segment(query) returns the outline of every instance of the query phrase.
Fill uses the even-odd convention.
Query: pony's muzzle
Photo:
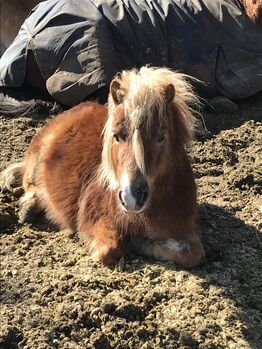
[[[144,205],[148,197],[149,193],[149,189],[147,183],[144,181],[140,181],[133,183],[131,186],[131,192],[134,197],[135,197],[137,206],[141,209]]]
[[[138,213],[142,212],[145,208],[148,201],[149,195],[149,188],[147,182],[144,180],[138,180],[133,182],[129,187],[129,185],[122,188],[123,189],[119,191],[119,199],[122,205],[126,212],[133,213]]]

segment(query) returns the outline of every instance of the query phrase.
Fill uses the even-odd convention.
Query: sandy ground
[[[42,218],[34,225],[19,225],[17,217],[18,208],[17,199],[22,191],[16,188],[13,193],[0,193],[0,261],[1,265],[0,288],[0,349],[26,348],[35,349],[53,348],[72,349],[88,348],[103,349],[199,348],[262,349],[262,212],[258,209],[262,204],[262,95],[240,104],[237,115],[206,115],[206,122],[213,135],[193,143],[192,157],[199,195],[199,218],[208,259],[204,266],[188,271],[169,263],[161,263],[142,259],[126,260],[110,268],[91,260],[86,251],[75,235],[67,231],[58,231]],[[43,119],[18,118],[14,119],[1,117],[0,122],[0,170],[8,164],[21,158],[37,127],[43,124]]]

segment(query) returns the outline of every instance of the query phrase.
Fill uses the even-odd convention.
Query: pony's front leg
[[[160,260],[169,261],[173,262],[183,267],[188,268],[192,268],[200,265],[204,263],[205,259],[205,252],[202,244],[200,239],[197,235],[194,239],[186,240],[176,240],[172,238],[165,240],[155,240],[143,239],[135,238],[130,241],[132,250],[142,255],[156,259]]]
[[[19,213],[19,222],[22,223],[30,223],[34,221],[39,213],[40,213],[41,209],[37,196],[37,191],[36,187],[32,186],[24,193],[24,195],[20,198],[19,205],[20,206]]]
[[[79,232],[80,238],[86,242],[92,256],[96,259],[100,260],[106,264],[116,263],[119,259],[125,255],[125,253],[121,239],[117,230],[109,223],[105,217],[98,220],[91,229],[87,227],[83,231]]]

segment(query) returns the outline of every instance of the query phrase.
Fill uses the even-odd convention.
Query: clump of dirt
[[[247,348],[262,349],[262,213],[259,208],[262,204],[261,198],[262,178],[262,105],[260,97],[239,104],[239,112],[235,116],[206,114],[207,125],[213,135],[204,140],[195,141],[193,145],[192,158],[199,194],[199,221],[208,258],[204,266],[188,271],[169,263],[150,261],[139,258],[120,262],[112,267],[106,267],[90,258],[85,248],[71,231],[58,231],[42,218],[34,225],[19,225],[17,215],[18,207],[17,200],[21,192],[18,188],[11,193],[4,192],[0,193],[0,260],[1,264],[0,285],[0,348],[6,349],[21,348],[123,349],[184,348],[214,349],[223,348],[242,349]],[[1,170],[10,162],[16,161],[22,157],[31,138],[37,128],[43,124],[44,120],[0,118],[1,146]]]

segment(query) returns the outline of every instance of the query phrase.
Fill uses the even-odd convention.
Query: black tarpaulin
[[[194,76],[206,82],[209,94],[219,93],[233,99],[238,99],[250,96],[262,89],[262,27],[253,23],[232,0],[86,0],[50,0],[39,4],[25,21],[13,43],[0,59],[0,86],[20,87],[25,79],[28,50],[32,51],[50,94],[60,103],[66,105],[74,105],[87,97],[101,87],[108,85],[113,76],[119,71],[148,64],[156,66],[167,66]]]

